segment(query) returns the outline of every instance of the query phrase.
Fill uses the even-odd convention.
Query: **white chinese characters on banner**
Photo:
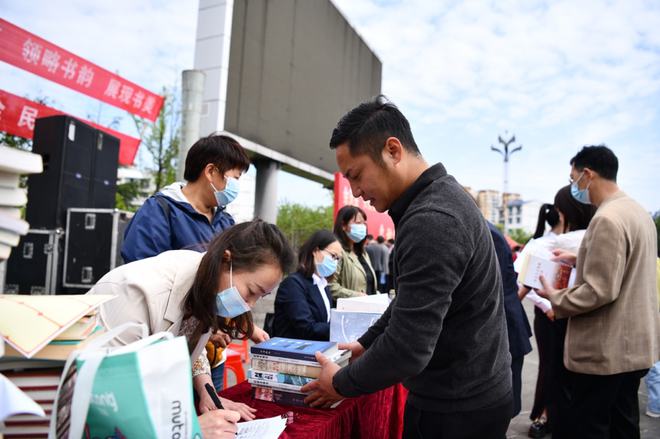
[[[22,56],[25,61],[34,64],[38,66],[41,55],[42,50],[42,46],[28,38],[24,43],[22,49]]]
[[[76,83],[80,84],[87,88],[91,86],[94,75],[93,69],[84,64],[80,69],[78,73],[78,77],[77,78]]]
[[[148,113],[152,113],[154,109],[155,99],[153,96],[149,95],[146,99],[142,108],[142,110]]]
[[[38,115],[38,109],[27,106],[23,106],[20,117],[18,123],[18,127],[25,126],[33,132],[35,125],[35,121]]]
[[[52,51],[48,49],[45,49],[43,56],[41,60],[41,65],[45,67],[49,73],[56,73],[59,66],[60,54],[56,51]]]
[[[6,108],[3,102],[1,100],[0,103],[0,119],[2,119],[2,111]]]
[[[63,75],[64,79],[72,79],[75,77],[78,64],[77,63],[74,59],[70,58],[68,58],[63,64],[61,67],[62,72],[63,70]]]
[[[118,99],[122,102],[126,104],[130,104],[130,102],[133,92],[133,88],[130,86],[123,84],[125,85],[122,85],[120,90]]]
[[[143,92],[139,91],[138,92],[134,94],[132,98],[133,106],[135,108],[140,108],[142,105],[145,96]]]
[[[117,98],[119,90],[121,86],[121,82],[115,79],[110,79],[106,88],[104,95],[112,98],[115,99]]]

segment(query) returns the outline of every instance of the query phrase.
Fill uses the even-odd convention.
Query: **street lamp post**
[[[503,158],[504,169],[503,182],[502,205],[502,212],[500,219],[504,224],[506,230],[506,218],[507,206],[505,206],[505,197],[508,192],[509,164],[510,157],[516,152],[521,150],[523,146],[521,145],[510,150],[508,146],[515,142],[515,135],[513,135],[507,142],[498,135],[498,140],[502,145],[501,149],[491,145],[491,150],[499,153]]]

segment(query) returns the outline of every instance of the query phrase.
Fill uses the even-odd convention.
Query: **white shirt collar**
[[[327,279],[321,277],[315,273],[313,273],[312,277],[315,285],[319,286],[319,288],[324,289],[328,284],[328,283]]]
[[[312,274],[313,281],[317,288],[325,306],[327,314],[327,321],[330,322],[330,303],[326,293],[325,288],[328,283],[327,279],[323,278],[319,276],[315,273]]]

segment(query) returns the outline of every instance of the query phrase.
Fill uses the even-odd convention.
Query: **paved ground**
[[[534,393],[538,363],[538,358],[534,339],[532,336],[532,342],[534,349],[531,353],[526,356],[523,369],[523,382],[522,411],[517,417],[513,419],[509,428],[507,435],[508,438],[525,438],[530,424],[529,415],[533,402]],[[645,385],[642,379],[639,393],[640,411],[640,421],[641,437],[644,439],[655,439],[660,438],[660,418],[653,419],[644,414],[646,406],[647,394]],[[255,321],[258,325],[262,325],[264,316],[266,312],[272,312],[274,300],[274,294],[257,302],[257,306],[254,313]],[[531,325],[533,321],[533,308],[526,300],[525,307]]]

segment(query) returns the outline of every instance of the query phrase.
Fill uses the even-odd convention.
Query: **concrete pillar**
[[[278,172],[281,166],[278,162],[266,159],[259,159],[254,162],[256,168],[255,209],[255,216],[274,224],[277,219],[277,182]]]
[[[181,133],[181,137],[177,175],[177,180],[182,182],[185,166],[185,159],[190,148],[200,137],[200,120],[202,112],[202,103],[205,75],[201,70],[185,70],[182,72]]]

